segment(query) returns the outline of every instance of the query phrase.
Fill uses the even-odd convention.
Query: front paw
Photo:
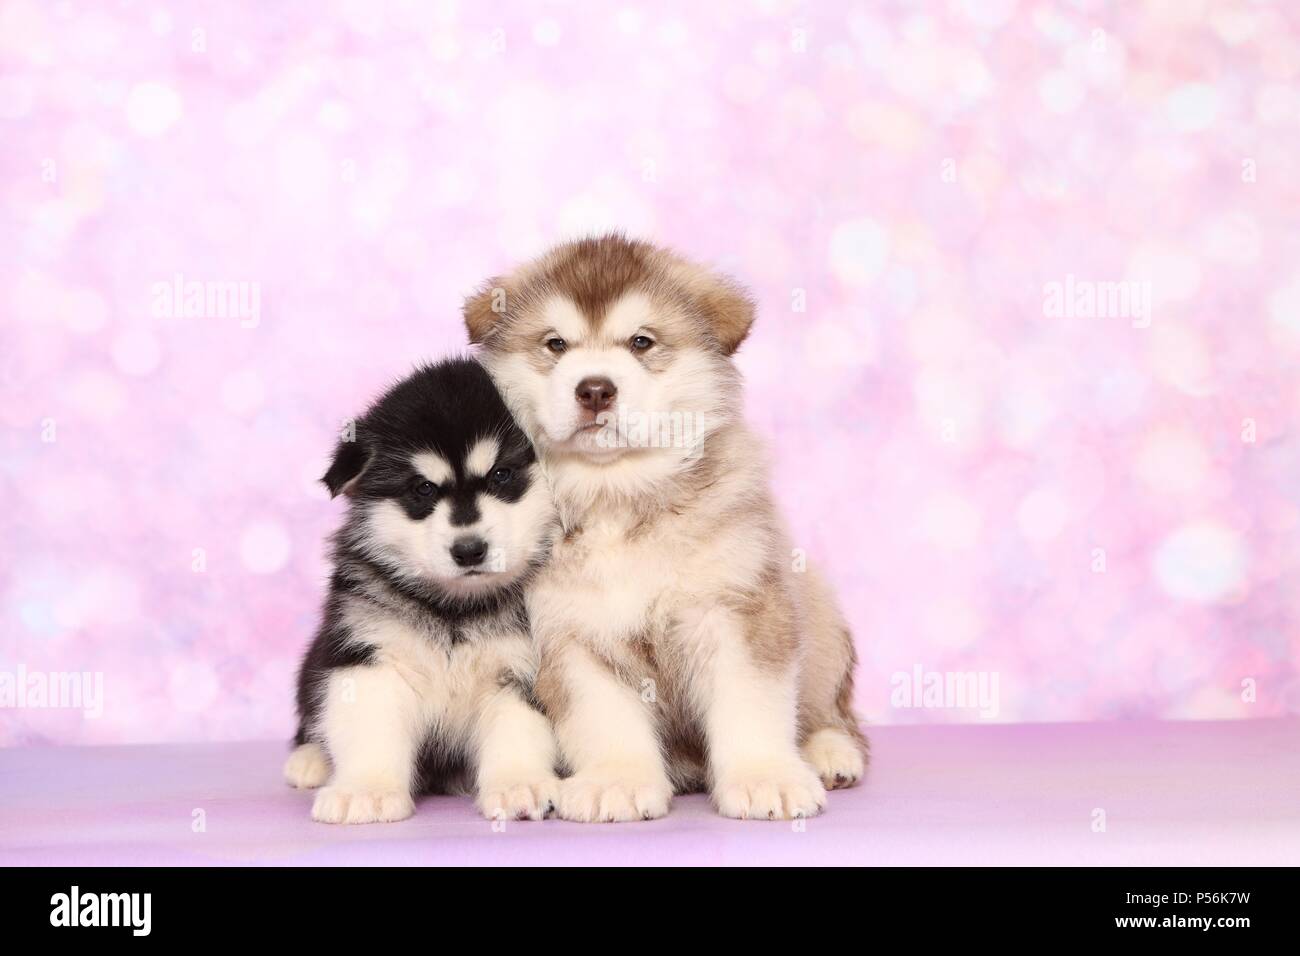
[[[824,808],[826,800],[825,789],[815,773],[802,760],[794,759],[736,769],[720,775],[713,789],[713,799],[720,813],[724,816],[740,819],[789,819],[814,816]]]
[[[317,743],[307,743],[297,747],[287,759],[283,771],[286,781],[295,788],[316,788],[322,785],[328,780],[330,773],[330,765],[322,748]]]
[[[614,822],[655,819],[666,815],[672,798],[672,788],[666,778],[649,775],[640,776],[616,771],[588,770],[576,774],[561,782],[559,812],[563,819],[578,822]]]
[[[802,747],[803,759],[817,772],[826,789],[839,789],[854,786],[863,775],[865,768],[865,755],[863,745],[841,729],[826,728],[811,734]]]
[[[339,786],[326,786],[317,793],[312,810],[312,818],[318,822],[356,824],[399,821],[410,817],[414,811],[414,802],[408,792],[390,789],[370,789]]]
[[[489,820],[542,820],[554,810],[559,801],[559,780],[552,775],[532,779],[522,778],[491,781],[480,785],[477,802],[480,812]]]

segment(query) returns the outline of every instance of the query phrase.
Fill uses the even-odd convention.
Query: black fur
[[[540,553],[527,572],[508,585],[469,597],[447,593],[437,582],[411,573],[392,557],[364,548],[364,516],[369,506],[382,498],[396,501],[413,521],[427,518],[441,500],[451,505],[453,526],[476,521],[475,495],[486,494],[515,503],[525,494],[535,453],[483,368],[475,360],[457,359],[424,366],[389,389],[355,424],[355,440],[339,442],[324,480],[333,497],[344,493],[350,500],[348,518],[332,539],[334,569],[320,627],[300,666],[297,696],[299,723],[294,745],[320,739],[316,733],[322,688],[332,669],[374,664],[376,648],[352,639],[344,613],[367,609],[399,618],[425,633],[430,641],[459,642],[469,624],[488,624],[500,632],[528,632],[522,587],[546,554]],[[445,789],[465,775],[466,755],[431,738],[420,751],[417,779],[424,789]],[[512,472],[505,480],[468,476],[464,466],[469,451],[480,438],[493,436],[501,449],[496,464]],[[455,475],[429,495],[417,490],[424,479],[411,466],[411,455],[430,450],[451,464]],[[529,678],[505,673],[501,686],[518,685],[525,700],[533,699]]]

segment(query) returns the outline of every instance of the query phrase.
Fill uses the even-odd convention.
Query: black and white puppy
[[[413,795],[428,790],[475,793],[480,810],[489,818],[543,818],[556,801],[556,750],[551,725],[531,701],[536,665],[523,599],[524,586],[548,556],[556,526],[552,502],[529,441],[516,425],[486,372],[474,361],[459,359],[421,368],[386,392],[355,424],[355,440],[340,442],[324,481],[332,494],[350,498],[347,520],[333,538],[334,568],[322,624],[301,666],[298,689],[299,730],[284,772],[293,787],[320,787],[311,814],[321,822],[358,823],[401,820],[413,814]]]

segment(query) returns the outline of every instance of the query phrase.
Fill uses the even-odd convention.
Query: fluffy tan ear
[[[506,310],[506,294],[505,279],[501,276],[489,280],[477,291],[465,300],[463,313],[471,344],[480,344],[486,339]]]
[[[755,318],[755,304],[748,291],[730,278],[716,274],[710,274],[698,287],[701,304],[714,329],[716,337],[725,354],[732,355],[747,336]]]

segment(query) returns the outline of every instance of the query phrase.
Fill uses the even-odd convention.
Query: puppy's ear
[[[755,318],[755,304],[749,293],[735,281],[723,275],[709,273],[698,282],[697,289],[701,306],[725,355],[732,355],[748,335]]]
[[[465,301],[463,311],[470,342],[474,344],[481,344],[492,331],[505,312],[507,293],[504,277],[497,276],[491,279]]]
[[[329,490],[332,499],[340,494],[352,494],[360,477],[369,463],[371,456],[370,449],[359,437],[352,440],[341,440],[337,446],[330,467],[321,480]]]

